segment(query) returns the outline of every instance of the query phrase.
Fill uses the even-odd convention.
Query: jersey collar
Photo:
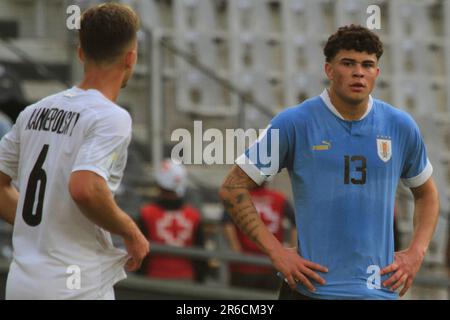
[[[78,95],[76,94],[90,93],[96,95],[105,99],[107,99],[101,92],[96,89],[91,89],[85,90],[78,87],[77,86],[73,86],[69,91],[67,94],[70,95],[74,95],[72,94]]]
[[[331,102],[328,91],[327,89],[324,89],[320,96],[323,101],[330,111],[339,118],[343,120],[347,121],[349,121],[343,118],[343,117]],[[369,95],[368,107],[366,111],[362,117],[358,120],[356,121],[359,121],[365,118],[370,112],[373,106],[373,100],[371,95]]]

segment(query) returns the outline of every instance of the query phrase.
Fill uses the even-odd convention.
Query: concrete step
[[[12,46],[16,47],[32,58],[35,61],[46,64],[64,64],[69,62],[68,44],[58,39],[52,38],[41,38],[37,39],[33,38],[20,38],[11,40],[7,43]],[[0,60],[7,62],[20,62],[21,60],[13,53],[14,52],[2,43],[0,46]]]

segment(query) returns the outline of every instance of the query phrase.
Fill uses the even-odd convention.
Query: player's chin
[[[347,99],[351,101],[354,103],[360,103],[360,102],[365,100],[369,95],[369,92],[365,90],[361,90],[363,91],[354,92],[356,91],[350,91],[347,96],[349,98]]]

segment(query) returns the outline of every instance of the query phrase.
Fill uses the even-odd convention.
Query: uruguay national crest
[[[381,160],[385,162],[387,162],[391,159],[392,153],[392,148],[391,141],[390,137],[378,137],[377,140],[377,149],[378,155]]]

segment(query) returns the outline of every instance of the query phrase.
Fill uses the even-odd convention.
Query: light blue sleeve
[[[432,166],[427,157],[426,148],[418,126],[412,118],[408,116],[409,120],[409,126],[406,130],[404,155],[405,155],[401,174],[401,178],[404,184],[408,187],[417,187],[423,184],[431,177],[433,169]]]
[[[291,120],[293,109],[287,109],[274,117],[266,129],[261,133],[259,137],[241,156],[236,159],[235,163],[253,180],[258,184],[262,184],[267,178],[276,174],[284,168],[291,166],[292,160],[292,147],[294,143],[294,128]]]

